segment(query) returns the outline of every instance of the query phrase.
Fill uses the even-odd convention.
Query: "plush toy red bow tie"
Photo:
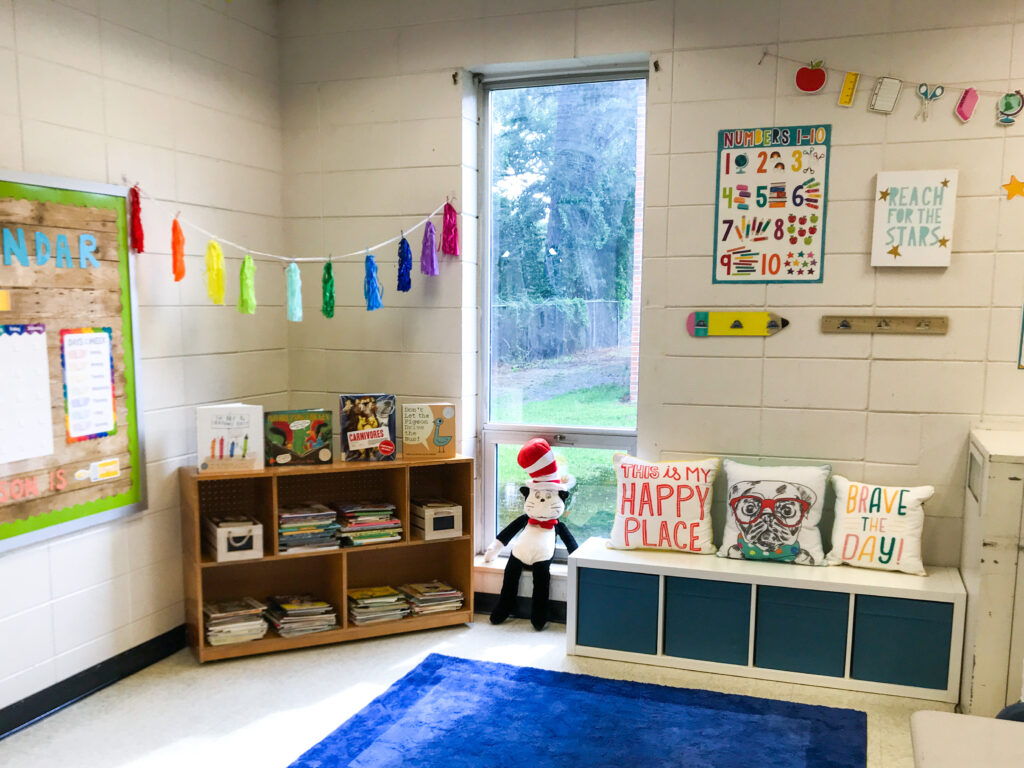
[[[534,525],[539,526],[545,529],[553,529],[557,523],[557,519],[548,520],[544,521],[529,518],[528,523],[530,525]]]

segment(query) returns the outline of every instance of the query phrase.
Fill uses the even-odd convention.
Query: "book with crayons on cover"
[[[221,472],[261,470],[264,462],[263,413],[262,406],[239,403],[220,405],[200,406],[196,408],[197,465],[200,472]]]

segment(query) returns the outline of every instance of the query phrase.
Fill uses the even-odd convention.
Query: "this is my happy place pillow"
[[[831,550],[828,556],[829,564],[844,563],[853,566],[926,575],[921,553],[921,540],[925,516],[923,505],[935,492],[932,486],[908,487],[890,487],[853,482],[837,474],[833,479],[836,498]]]
[[[692,462],[681,461],[649,462],[623,454],[614,456],[617,487],[617,506],[609,546],[616,549],[662,549],[707,554],[714,554],[711,518],[712,487],[719,465],[719,459],[715,458]]]
[[[805,466],[758,466],[744,464],[727,459],[723,461],[728,488],[725,530],[722,545],[718,552],[720,557],[754,560],[770,560],[811,565],[824,565],[824,556],[818,524],[821,518],[827,481],[831,465]]]

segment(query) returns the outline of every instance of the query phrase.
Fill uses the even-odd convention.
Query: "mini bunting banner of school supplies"
[[[436,232],[433,223],[429,221],[425,224],[422,243],[421,258],[421,273],[430,276],[437,276],[439,272],[436,254]]]
[[[129,191],[130,219],[130,233],[131,247],[136,253],[144,253],[144,233],[141,218],[140,193],[139,186],[134,184]]]
[[[365,257],[364,295],[366,300],[368,311],[376,310],[382,306],[382,289],[379,283],[377,273],[377,267],[373,254],[367,253]]]
[[[185,265],[184,252],[185,240],[183,232],[177,217],[172,222],[172,234],[171,238],[172,250],[172,269],[175,282],[179,282],[185,277]]]
[[[446,202],[443,215],[442,234],[442,245],[441,250],[444,255],[458,257],[460,254],[458,238],[457,217],[457,212],[450,202]]]
[[[329,318],[333,318],[335,313],[335,284],[333,272],[333,267],[331,261],[327,261],[324,266],[322,276],[322,304],[321,311],[324,317]]]
[[[299,268],[297,264],[293,262],[286,268],[287,284],[287,319],[292,322],[301,322],[303,318],[301,290],[301,276]]]
[[[206,279],[208,295],[214,304],[220,305],[224,303],[225,287],[224,256],[220,244],[211,239],[207,246],[205,261],[206,267]]]
[[[698,338],[713,336],[771,336],[789,325],[788,320],[770,312],[742,311],[738,312],[718,311],[694,311],[688,317],[686,323],[688,333],[692,336]]]
[[[411,249],[409,244],[404,235],[399,244],[398,253],[398,275],[397,290],[401,292],[408,292],[411,288],[411,280],[412,258]]]
[[[240,290],[238,303],[237,307],[240,314],[254,314],[257,306],[254,281],[255,264],[251,254],[246,254],[243,260],[240,270]]]

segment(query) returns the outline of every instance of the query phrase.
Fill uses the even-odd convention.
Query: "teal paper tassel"
[[[373,255],[367,253],[365,259],[364,295],[366,299],[368,311],[372,311],[381,307],[382,288],[379,283],[377,275],[377,266]]]
[[[329,260],[324,266],[322,277],[322,314],[327,318],[333,318],[335,313],[335,284],[332,264]]]
[[[299,268],[297,264],[293,262],[288,266],[286,273],[287,275],[287,320],[294,322],[301,322],[303,318],[302,307],[301,284],[301,277]]]
[[[246,254],[242,263],[240,271],[240,293],[237,308],[239,313],[248,314],[254,314],[256,309],[257,304],[255,294],[254,278],[255,266],[254,262],[250,254]]]

